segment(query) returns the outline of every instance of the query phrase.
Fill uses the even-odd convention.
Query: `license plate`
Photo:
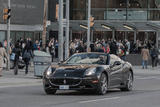
[[[69,89],[69,85],[60,85],[59,88],[61,90],[68,90]]]

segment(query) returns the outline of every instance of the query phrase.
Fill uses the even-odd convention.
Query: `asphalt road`
[[[25,86],[19,85],[21,86],[1,87],[0,90],[0,107],[160,107],[160,74],[149,74],[142,73],[138,74],[135,74],[134,88],[133,91],[129,92],[122,92],[118,89],[110,90],[109,91],[106,95],[102,96],[98,95],[93,95],[93,93],[83,93],[75,91],[60,91],[55,95],[46,95],[43,90],[42,83],[38,83],[30,85]]]

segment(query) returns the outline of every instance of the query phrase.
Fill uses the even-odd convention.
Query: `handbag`
[[[12,53],[10,57],[11,60],[15,60],[15,53]]]

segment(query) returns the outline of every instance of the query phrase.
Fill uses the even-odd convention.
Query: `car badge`
[[[68,74],[64,74],[65,78],[67,75]]]
[[[64,80],[63,83],[66,84],[66,80]]]

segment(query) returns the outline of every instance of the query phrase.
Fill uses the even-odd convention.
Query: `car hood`
[[[86,68],[97,67],[99,65],[87,65],[83,64],[79,65],[73,65],[66,64],[62,65],[51,65],[52,68],[61,69],[82,69]]]
[[[90,68],[94,68],[98,66],[99,65],[52,65],[52,68],[56,69],[55,70],[53,74],[53,77],[61,78],[74,77],[82,78],[83,77],[86,70],[86,69]]]

